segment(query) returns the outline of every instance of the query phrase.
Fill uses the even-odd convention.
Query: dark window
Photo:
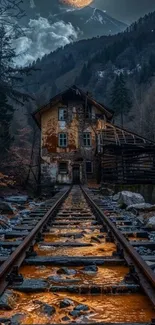
[[[93,171],[93,163],[90,161],[86,161],[86,173],[92,173]]]
[[[65,121],[67,118],[67,108],[59,108],[59,121]]]
[[[59,142],[58,145],[59,143],[59,147],[67,147],[67,134],[65,133],[59,133],[59,140],[58,138]]]
[[[83,135],[83,145],[86,146],[91,146],[91,134],[87,132],[84,132]]]
[[[68,164],[66,162],[63,162],[59,163],[59,173],[64,174],[66,174],[68,171]]]
[[[91,119],[92,117],[92,106],[91,105],[87,105],[85,112],[85,117]]]

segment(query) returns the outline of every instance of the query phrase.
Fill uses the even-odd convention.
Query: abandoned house
[[[41,129],[41,181],[43,185],[51,183],[65,183],[69,184],[73,182],[82,183],[89,179],[97,179],[99,176],[99,163],[98,158],[96,155],[96,141],[99,118],[109,122],[114,115],[101,104],[97,102],[91,97],[76,87],[74,86],[53,98],[47,105],[36,111],[33,115],[38,125]]]
[[[113,112],[108,109],[102,104],[93,99],[90,94],[84,92],[76,86],[72,87],[52,98],[49,103],[32,114],[41,131],[41,186],[49,186],[56,183],[63,184],[94,182],[100,183],[101,181],[121,183],[136,181],[143,175],[146,181],[148,175],[152,180],[155,179],[155,165],[154,167],[155,156],[154,143],[128,131],[115,126],[112,122],[113,116]]]

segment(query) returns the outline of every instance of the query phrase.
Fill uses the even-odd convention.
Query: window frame
[[[61,148],[66,148],[68,145],[68,136],[66,132],[62,132],[58,133],[58,146]],[[64,144],[61,145],[60,143],[62,139],[61,138],[62,135],[66,136],[66,145]],[[64,139],[63,140],[64,142]]]
[[[92,174],[93,172],[93,166],[94,168],[93,163],[93,161],[88,160],[85,162],[85,166],[86,174]],[[87,171],[87,163],[91,163],[91,171]]]
[[[91,132],[83,132],[83,146],[86,147],[91,147],[92,145]],[[90,141],[90,144],[88,144],[88,141]],[[89,134],[89,138],[87,137]],[[86,145],[85,143],[86,140]]]
[[[68,116],[68,112],[67,107],[59,107],[58,110],[58,121],[66,121]],[[63,117],[63,119],[60,119],[60,112],[61,110],[65,110],[66,112],[66,117]],[[65,114],[64,113],[64,115],[65,115]]]
[[[60,162],[59,161],[59,165],[58,170],[59,170],[59,174],[68,174],[68,162],[64,161]],[[61,171],[60,166],[62,164],[66,164],[66,170],[64,169],[65,170],[62,169]]]
[[[93,113],[93,109],[91,104],[87,104],[85,111],[85,118],[88,119],[92,119]]]

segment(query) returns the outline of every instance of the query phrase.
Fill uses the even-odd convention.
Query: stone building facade
[[[109,121],[112,119],[113,115],[106,107],[95,101],[87,92],[87,94],[75,86],[73,86],[64,92],[56,96],[46,105],[42,107],[33,114],[34,118],[41,130],[41,180],[42,186],[48,186],[51,184],[58,184],[84,183],[88,180],[97,180],[99,177],[99,162],[96,156],[97,142],[97,133],[99,128],[101,128],[101,121]]]

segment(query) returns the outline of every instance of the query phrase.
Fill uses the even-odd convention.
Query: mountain
[[[124,30],[128,27],[126,24],[115,19],[111,17],[102,10],[88,6],[81,8],[80,9],[65,5],[61,5],[57,0],[52,0],[51,5],[48,0],[48,4],[46,7],[44,1],[38,1],[36,5],[34,1],[28,1],[24,4],[24,8],[27,14],[27,17],[24,17],[24,23],[28,23],[28,19],[36,19],[39,15],[48,19],[52,25],[53,24],[59,21],[63,21],[66,23],[71,23],[74,28],[79,31],[78,39],[84,39],[92,37],[100,36],[104,35],[115,34]]]
[[[34,66],[42,70],[35,73],[33,78],[37,80],[39,74],[40,85],[47,84],[50,88],[50,84],[56,83],[57,87],[61,89],[64,84],[64,79],[66,85],[71,82],[77,80],[77,76],[80,80],[82,68],[87,65],[93,77],[97,71],[105,71],[110,67],[113,69],[123,69],[128,72],[128,74],[138,67],[137,65],[141,66],[147,64],[150,55],[155,52],[155,12],[139,19],[139,21],[133,24],[124,32],[115,35],[98,37],[86,40],[81,40],[81,41],[66,45],[64,48],[60,48],[40,59],[39,58]],[[94,88],[93,81],[88,78],[85,86],[89,86],[91,80],[91,87]],[[63,79],[62,86],[61,83],[62,78]],[[33,90],[35,92],[35,85]]]
[[[113,18],[108,15],[103,11],[96,8],[90,7],[92,6],[88,6],[81,9],[68,8],[66,10],[54,15],[51,15],[51,22],[62,20],[67,23],[71,23],[72,24],[74,28],[79,30],[79,37],[80,39],[84,38],[84,39],[97,36],[107,35],[119,33],[127,28],[127,25]]]
[[[90,91],[95,98],[99,101],[110,107],[111,93],[115,78],[118,74],[123,73],[128,87],[130,91],[130,95],[138,113],[140,116],[140,108],[142,104],[146,102],[147,107],[151,107],[151,101],[149,104],[149,99],[145,100],[145,96],[150,93],[148,90],[150,85],[154,79],[155,73],[155,12],[154,12],[143,17],[133,24],[124,32],[115,35],[98,37],[86,40],[81,40],[77,42],[70,44],[51,53],[38,60],[32,66],[39,70],[34,72],[30,78],[25,80],[26,90],[37,98],[37,105],[41,106],[49,101],[51,97],[64,90],[74,84],[86,91]],[[147,113],[145,119],[145,123],[148,119],[150,115],[155,126],[155,120],[153,120],[154,113]],[[155,97],[152,89],[151,95]],[[137,120],[140,119],[138,115]]]

